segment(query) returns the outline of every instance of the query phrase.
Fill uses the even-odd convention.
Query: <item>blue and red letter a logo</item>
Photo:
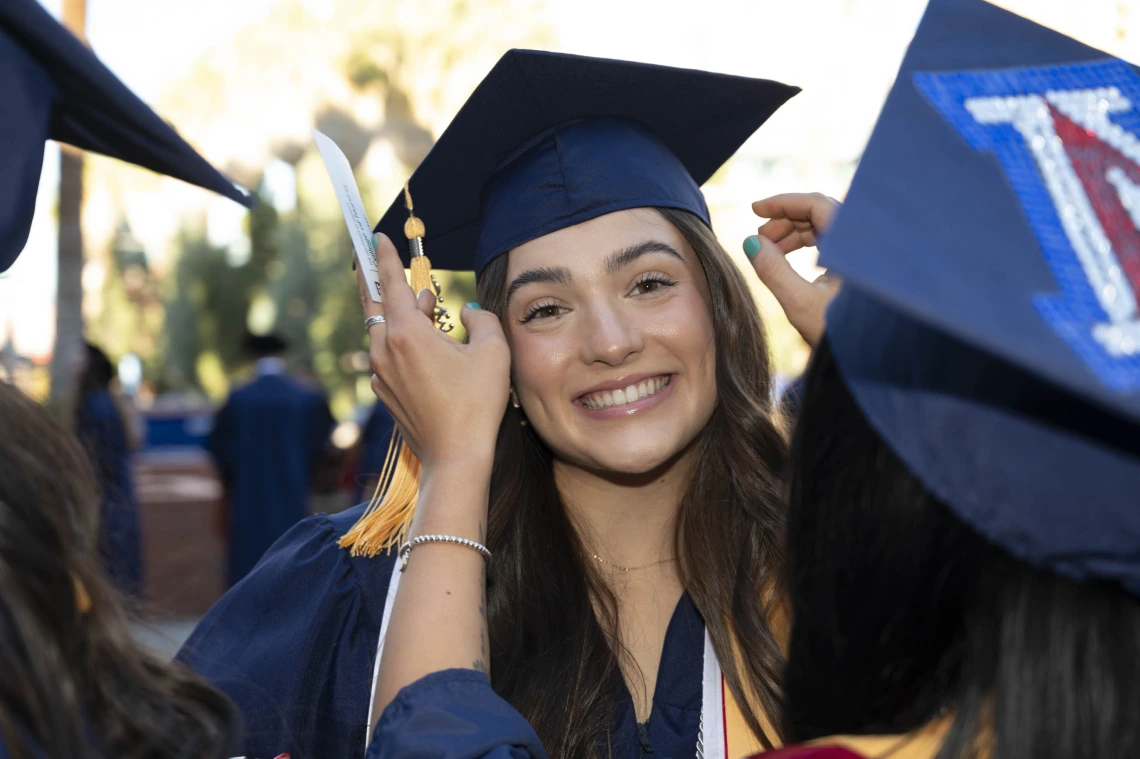
[[[1037,294],[1033,303],[1042,316],[1108,387],[1122,392],[1140,387],[1140,77],[1123,61],[1108,61],[1041,68],[916,74],[914,78],[919,89],[975,150],[993,152],[1004,170],[1056,280],[1059,292]]]

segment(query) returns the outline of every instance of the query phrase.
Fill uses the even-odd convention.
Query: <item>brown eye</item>
[[[520,321],[525,324],[532,321],[553,318],[561,315],[565,308],[558,304],[540,304],[532,307],[528,310]]]
[[[644,295],[656,293],[664,288],[671,287],[675,283],[671,280],[666,278],[662,275],[649,275],[635,283],[633,291],[634,295]]]

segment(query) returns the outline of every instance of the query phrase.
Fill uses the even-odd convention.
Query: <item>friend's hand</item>
[[[744,249],[761,280],[775,296],[791,323],[812,348],[818,344],[824,332],[827,306],[839,291],[841,280],[824,273],[812,283],[801,277],[786,260],[786,255],[801,248],[815,246],[820,235],[826,232],[839,205],[837,201],[821,194],[788,193],[774,196],[752,203],[752,210],[760,217],[770,219],[758,228],[758,234],[745,240]]]
[[[376,256],[383,303],[376,303],[370,298],[361,272],[356,271],[365,318],[382,314],[387,321],[368,327],[373,390],[386,407],[398,425],[405,441],[428,471],[442,463],[473,457],[490,462],[508,398],[510,362],[509,349],[498,317],[470,303],[462,309],[461,319],[468,332],[469,343],[463,343],[435,328],[431,315],[436,300],[430,292],[413,293],[396,250],[386,235],[376,235]]]

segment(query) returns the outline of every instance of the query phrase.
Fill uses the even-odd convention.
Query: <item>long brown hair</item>
[[[73,438],[42,408],[11,385],[0,383],[0,674],[0,741],[16,759],[29,759],[41,750],[53,759],[105,756],[156,759],[213,759],[230,756],[237,739],[238,717],[226,698],[186,670],[158,659],[135,643],[114,591],[99,569],[96,548],[100,494],[89,461]]]
[[[783,567],[784,512],[781,480],[787,445],[771,403],[770,363],[763,324],[742,274],[704,223],[687,212],[658,208],[694,248],[708,281],[715,334],[717,406],[695,443],[697,465],[680,503],[675,540],[682,583],[705,622],[728,684],[754,734],[770,745],[775,736],[764,734],[762,716],[779,725],[782,654],[769,622],[771,590]],[[598,727],[612,724],[614,690],[621,678],[616,599],[591,562],[569,518],[553,480],[551,451],[530,427],[521,426],[518,410],[509,407],[499,433],[490,491],[488,541],[495,558],[488,568],[488,605],[492,672],[494,688],[527,718],[553,757],[585,757],[597,754]],[[478,302],[501,317],[505,309],[506,255],[489,264],[478,282]]]

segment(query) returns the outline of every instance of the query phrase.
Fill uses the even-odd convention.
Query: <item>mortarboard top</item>
[[[526,241],[614,211],[654,206],[688,210],[709,223],[708,211],[699,189],[765,120],[799,90],[777,82],[645,64],[536,51],[512,50],[505,54],[469,98],[410,179],[411,194],[426,227],[425,248],[436,268],[481,272],[491,259]],[[397,198],[375,228],[400,244],[407,215],[402,196]]]
[[[8,269],[24,246],[30,228],[43,160],[44,143],[47,138],[129,162],[210,190],[250,207],[255,200],[218,172],[102,64],[95,55],[34,0],[3,0],[0,4],[0,94],[4,101],[0,113],[0,232],[0,273]]]
[[[1133,66],[979,0],[931,0],[859,165],[845,203],[821,246],[821,263],[845,277],[844,290],[829,309],[827,332],[843,376],[869,422],[927,487],[970,525],[1023,560],[1078,579],[1106,578],[1140,595],[1140,245],[1140,76]]]

